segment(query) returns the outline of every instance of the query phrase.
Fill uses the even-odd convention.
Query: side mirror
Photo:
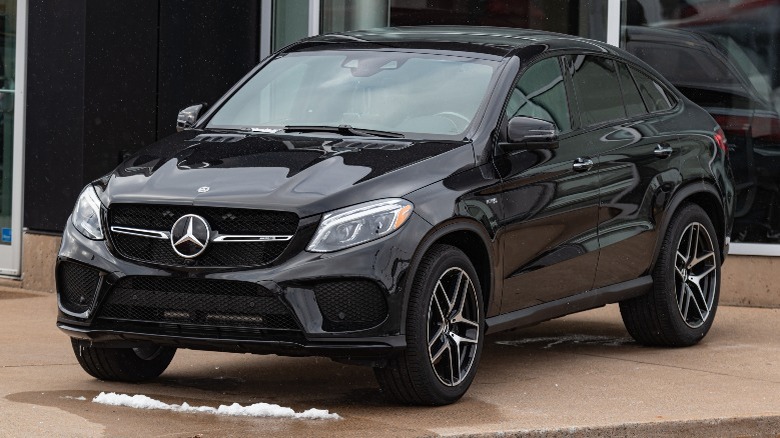
[[[508,123],[507,142],[500,145],[506,151],[547,149],[549,150],[558,148],[558,131],[555,125],[551,122],[539,119],[521,116],[517,116],[510,119]]]
[[[196,105],[190,106],[181,110],[178,114],[176,126],[177,132],[180,132],[185,129],[192,127],[196,122],[201,112],[205,108],[206,104],[198,104]]]

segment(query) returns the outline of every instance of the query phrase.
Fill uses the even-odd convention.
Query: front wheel
[[[443,405],[453,403],[462,397],[474,379],[484,340],[484,318],[482,292],[476,273],[467,256],[457,248],[446,245],[435,245],[423,258],[414,279],[409,300],[406,329],[407,347],[403,353],[391,359],[385,368],[375,368],[376,376],[383,390],[400,402],[425,405]]]
[[[90,375],[101,380],[131,382],[138,382],[152,379],[158,377],[168,366],[172,360],[176,350],[175,348],[152,345],[134,348],[106,348],[93,345],[75,339],[71,339],[74,354],[82,368]]]
[[[646,295],[621,302],[620,307],[622,318],[630,334],[639,342],[646,345],[679,347],[694,345],[706,335],[712,325],[719,300],[721,259],[716,232],[708,215],[697,204],[687,204],[676,213],[667,230],[653,273],[654,286],[652,292]]]

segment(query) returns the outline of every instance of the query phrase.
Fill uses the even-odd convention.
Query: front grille
[[[317,284],[314,289],[316,299],[321,312],[325,320],[323,328],[328,331],[346,331],[367,329],[375,326],[384,321],[387,315],[387,304],[382,290],[375,282],[366,280],[350,280],[346,281],[334,281]]]
[[[185,214],[196,214],[207,220],[212,230],[224,235],[294,235],[298,225],[298,217],[293,213],[285,212],[230,208],[128,204],[113,204],[108,210],[108,221],[110,226],[119,226],[147,230],[169,232],[176,221]],[[111,232],[111,240],[118,254],[125,258],[140,261],[173,266],[214,267],[248,267],[265,265],[276,259],[288,247],[289,241],[245,242],[211,242],[203,254],[193,259],[186,259],[176,254],[168,240]]]
[[[69,262],[60,262],[58,270],[58,291],[60,295],[60,302],[63,308],[68,311],[73,313],[80,314],[85,312],[90,309],[93,304],[100,277],[100,271],[96,269],[75,263]]]
[[[256,284],[238,281],[159,277],[136,276],[122,278],[111,290],[99,313],[99,318],[128,321],[182,324],[215,327],[242,327],[251,328],[297,330],[298,326],[289,310],[276,295]]]

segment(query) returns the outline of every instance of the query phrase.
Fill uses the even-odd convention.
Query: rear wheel
[[[710,218],[698,205],[689,204],[682,207],[672,220],[667,230],[653,273],[654,287],[650,294],[620,302],[621,315],[628,331],[637,341],[646,345],[680,347],[696,344],[706,335],[712,324],[716,312],[719,297],[721,258],[716,234]]]
[[[172,360],[176,350],[175,348],[152,345],[134,348],[107,348],[95,346],[75,339],[71,339],[73,350],[80,365],[89,375],[102,380],[132,382],[138,382],[152,379],[158,377],[168,366]]]
[[[400,402],[412,404],[441,405],[453,403],[462,397],[474,379],[484,339],[484,319],[481,289],[474,268],[464,253],[452,246],[436,245],[424,256],[414,280],[411,292],[407,317],[407,348],[403,353],[391,359],[385,368],[375,368],[376,375],[382,389]]]

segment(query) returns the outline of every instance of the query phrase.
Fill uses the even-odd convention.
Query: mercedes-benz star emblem
[[[181,217],[175,222],[171,230],[170,238],[173,249],[179,256],[190,259],[199,256],[206,248],[209,242],[211,230],[209,224],[203,217],[197,215],[189,214]]]

